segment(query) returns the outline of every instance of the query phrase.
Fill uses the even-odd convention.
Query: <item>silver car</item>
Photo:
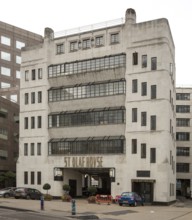
[[[8,198],[9,197],[13,197],[14,196],[14,192],[16,188],[17,187],[7,187],[9,188],[0,189],[0,197]]]

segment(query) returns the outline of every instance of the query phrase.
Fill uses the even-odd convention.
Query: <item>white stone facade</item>
[[[169,203],[175,200],[176,167],[175,138],[175,116],[173,107],[175,102],[175,75],[174,44],[167,19],[160,19],[136,24],[136,12],[132,9],[127,9],[125,23],[118,25],[56,38],[54,38],[54,32],[50,29],[45,29],[44,43],[22,51],[22,72],[20,96],[20,151],[17,166],[17,185],[34,187],[42,190],[43,184],[48,182],[51,186],[50,194],[57,196],[62,196],[62,187],[64,183],[69,184],[69,180],[75,180],[75,196],[82,196],[82,176],[89,172],[96,172],[99,177],[102,173],[108,173],[112,167],[115,172],[115,178],[110,180],[109,175],[105,176],[113,197],[124,191],[138,190],[145,195],[149,202]],[[87,142],[102,137],[102,141],[108,139],[114,139],[121,144],[122,150],[115,154],[113,148],[111,153],[89,154],[83,153],[54,155],[51,147],[53,142],[59,139],[63,143],[67,141],[86,139]],[[53,121],[53,115],[58,115],[71,113],[76,114],[83,111],[86,115],[90,112],[109,110],[114,109],[125,110],[125,118],[123,122],[110,124],[105,122],[93,125],[63,126],[58,125],[61,116],[57,116],[56,122]],[[82,92],[87,91],[83,86],[98,84],[101,92],[103,81],[107,84],[107,88],[115,81],[125,81],[126,91],[115,94],[116,88],[122,89],[113,83],[113,94],[107,93],[93,97],[88,97]],[[81,87],[81,98],[73,91],[73,98],[66,100],[56,99],[51,91],[55,89],[65,90],[72,96],[68,88]],[[95,59],[102,64],[96,68],[78,72],[78,62],[85,61],[86,68]],[[109,68],[107,68],[109,57],[124,57],[123,64],[109,64]],[[63,181],[54,181],[54,168],[59,168],[63,177]],[[35,103],[31,104],[31,92],[35,92]],[[35,127],[31,129],[31,117],[35,117]],[[41,146],[41,153],[37,156],[37,146],[39,142]],[[42,100],[38,104],[38,92],[42,92]],[[41,116],[41,126],[37,129],[38,116]],[[38,76],[38,69],[42,69],[42,78]],[[36,70],[36,77],[32,79],[32,70]],[[24,129],[25,121],[28,117],[28,128]],[[31,156],[31,142],[35,150]],[[30,78],[26,81],[26,76],[29,71]],[[73,70],[68,69],[68,65],[73,66]],[[25,101],[27,97],[28,92],[28,105]],[[28,153],[24,152],[28,146]],[[53,127],[52,122],[57,124]],[[152,58],[154,63],[152,68]],[[55,70],[56,66],[59,70]]]

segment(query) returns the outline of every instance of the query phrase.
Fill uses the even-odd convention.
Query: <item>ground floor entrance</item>
[[[152,203],[153,201],[153,192],[154,188],[153,186],[153,182],[141,181],[132,181],[132,191],[136,192],[141,195],[144,199],[145,203]]]

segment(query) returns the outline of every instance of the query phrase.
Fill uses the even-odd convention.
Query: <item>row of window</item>
[[[40,91],[38,91],[37,94],[35,92],[31,92],[31,104],[35,104],[37,101],[37,103],[41,103],[42,101],[42,92]],[[29,93],[25,93],[24,96],[25,97],[24,101],[25,105],[29,104]],[[37,99],[36,101],[36,97],[37,95]]]
[[[43,69],[41,68],[37,68],[39,69],[32,69],[31,71],[27,70],[25,72],[25,81],[29,81],[31,78],[31,80],[42,79],[43,77]]]
[[[155,85],[151,85],[151,99],[156,99],[157,95],[157,86]],[[132,82],[132,93],[137,93],[138,91],[138,81],[137,79],[133,79]],[[142,96],[146,96],[147,94],[147,82],[142,82],[141,85],[141,94]]]
[[[67,139],[51,140],[48,145],[48,154],[51,155],[68,155],[75,154],[73,155],[88,154],[124,154],[125,152],[125,141],[124,137],[107,137],[99,138],[95,139],[91,137],[87,138],[89,139],[80,139],[78,140],[77,138],[73,139]]]
[[[156,130],[156,115],[151,115],[150,118],[150,129],[152,130]],[[147,112],[141,112],[141,126],[147,126]],[[136,108],[132,108],[132,122],[137,122],[138,120],[138,109]]]
[[[95,46],[95,47],[99,47],[104,45],[104,37],[103,35],[99,35],[101,36],[91,37],[80,40],[71,41],[69,45],[69,51],[72,52],[76,51],[80,49],[88,49]],[[119,33],[114,33],[110,34],[110,44],[114,44],[119,43]],[[60,43],[56,45],[56,54],[61,54],[65,53],[65,45],[64,43]]]
[[[11,46],[12,45],[11,38],[6,36],[1,36],[1,44],[8,46]],[[23,47],[25,47],[25,43],[17,40],[16,39],[15,44],[16,49],[20,49],[19,50]]]
[[[7,61],[11,61],[11,53],[6,52],[2,51],[1,52],[1,59]],[[21,56],[17,55],[15,57],[15,61],[17,64],[21,64]]]
[[[190,105],[176,105],[176,113],[190,113]]]
[[[145,159],[147,156],[147,147],[146,143],[141,143],[140,147],[141,157],[143,159]],[[156,148],[150,148],[150,163],[156,163]],[[137,139],[132,139],[132,154],[137,154],[138,146],[137,147],[138,143],[137,145]]]
[[[24,143],[24,156],[28,156],[29,155],[34,156],[36,154],[38,156],[42,155],[41,154],[41,143],[37,143],[36,145],[36,149],[35,147],[35,143],[33,143],[27,144],[29,143]]]
[[[125,109],[118,109],[116,108],[111,110],[109,109],[105,109],[99,110],[95,109],[87,111],[80,112],[66,113],[57,114],[49,115],[49,122],[48,124],[49,128],[54,127],[74,126],[96,125],[109,124],[120,124],[125,123]]]
[[[106,57],[97,58],[86,60],[73,62],[69,63],[65,63],[56,65],[52,65],[48,67],[48,76],[49,78],[54,77],[65,75],[75,74],[85,72],[97,71],[102,70],[107,70],[113,68],[125,67],[126,65],[126,55],[124,54],[117,54],[119,55],[114,55]]]
[[[39,171],[35,173],[34,171],[29,172],[25,171],[24,174],[24,184],[26,185],[30,183],[32,185],[41,185],[42,177],[41,172]],[[30,180],[29,178],[30,176]]]
[[[62,87],[54,89],[50,89],[48,92],[48,98],[49,102],[61,101],[65,101],[75,99],[80,99],[94,97],[108,96],[120,94],[125,94],[126,87],[124,79],[119,81],[110,81],[99,83],[79,85],[74,86],[70,87]]]
[[[12,76],[11,71],[11,69],[10,68],[1,66],[0,71],[1,75],[8,76],[8,77]],[[17,79],[20,79],[20,71],[18,70],[17,69],[15,75]]]
[[[42,117],[41,116],[37,116],[37,128],[41,128],[42,126]],[[24,119],[24,129],[29,129],[29,119],[30,118],[26,117]],[[35,129],[36,125],[35,127],[35,118],[33,115],[31,118],[31,129]]]
[[[132,55],[132,64],[134,65],[138,65],[139,61],[139,57],[137,52],[134,52]],[[141,58],[141,64],[142,68],[146,68],[147,66],[147,62],[148,60],[147,55],[142,55]],[[157,57],[151,57],[151,70],[156,70],[157,68]]]

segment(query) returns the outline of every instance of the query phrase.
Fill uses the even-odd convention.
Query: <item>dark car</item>
[[[126,204],[130,206],[137,206],[138,204],[143,205],[144,205],[144,200],[141,196],[134,192],[123,192],[118,200],[119,205],[122,206],[124,204]]]
[[[14,192],[16,188],[17,187],[9,187],[7,188],[1,189],[0,192],[0,197],[8,198],[9,197],[13,197],[14,196]]]
[[[16,189],[14,195],[15,198],[17,199],[21,198],[28,199],[35,199],[40,200],[42,195],[42,194],[39,190],[32,188],[31,188],[20,187]]]

